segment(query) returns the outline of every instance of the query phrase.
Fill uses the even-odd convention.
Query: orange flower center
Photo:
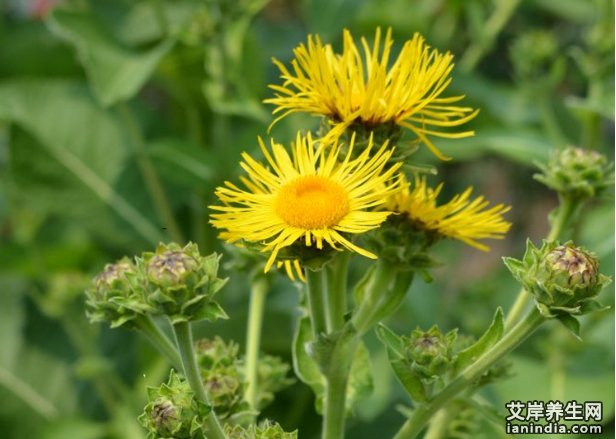
[[[319,176],[301,176],[282,186],[275,200],[275,212],[284,222],[290,226],[309,230],[330,228],[336,225],[349,211],[349,200],[347,191],[338,183],[327,178]]]

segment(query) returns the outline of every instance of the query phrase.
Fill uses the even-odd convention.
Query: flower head
[[[537,307],[542,314],[548,318],[564,314],[581,314],[598,309],[600,307],[594,300],[604,286],[609,283],[610,279],[599,272],[599,261],[595,255],[583,248],[574,246],[572,242],[561,244],[555,241],[548,242],[544,241],[542,247],[535,247],[529,239],[523,259],[505,258],[504,262],[515,278],[534,296]]]
[[[343,32],[343,49],[341,54],[335,53],[331,45],[322,43],[318,36],[309,36],[307,46],[301,43],[294,51],[295,57],[289,69],[277,60],[273,60],[281,73],[283,85],[270,85],[277,95],[264,101],[277,106],[272,113],[282,113],[273,123],[293,112],[305,112],[328,117],[331,129],[326,136],[327,140],[340,137],[347,128],[355,124],[374,129],[387,125],[408,128],[440,159],[446,159],[428,137],[461,138],[474,135],[474,131],[454,132],[439,131],[439,128],[457,127],[474,118],[478,112],[469,107],[462,107],[454,105],[465,96],[445,97],[441,96],[451,81],[449,75],[453,68],[453,57],[449,52],[442,54],[426,45],[424,39],[418,34],[404,44],[393,64],[390,60],[392,46],[391,29],[387,30],[383,43],[381,37],[381,30],[377,28],[372,49],[362,37],[363,57],[348,29]]]
[[[559,149],[553,151],[547,164],[538,164],[542,172],[535,175],[534,178],[564,196],[575,199],[584,200],[599,196],[614,183],[613,165],[605,155],[593,150],[571,147]]]
[[[137,267],[141,275],[147,303],[151,306],[154,314],[167,315],[173,323],[206,319],[211,320],[227,317],[224,311],[214,299],[214,295],[224,286],[227,280],[218,277],[218,272],[220,256],[214,253],[207,256],[201,256],[197,244],[189,243],[182,247],[176,243],[164,244],[160,243],[157,247],[155,252],[145,252],[137,260]]]
[[[437,199],[442,189],[442,183],[434,189],[427,186],[426,178],[418,178],[412,188],[407,184],[406,188],[393,195],[388,204],[388,208],[403,215],[418,228],[444,236],[462,241],[469,245],[485,251],[490,249],[476,240],[481,239],[502,239],[504,235],[512,225],[501,216],[511,208],[502,204],[488,208],[489,203],[481,196],[471,200],[472,188],[468,188],[461,194],[457,195],[445,204],[437,205]]]
[[[304,248],[324,249],[326,245],[335,250],[342,248],[373,258],[377,256],[352,243],[347,235],[363,233],[380,225],[391,212],[372,210],[399,189],[396,182],[389,184],[400,163],[386,169],[386,164],[393,151],[384,145],[372,155],[372,143],[356,158],[352,159],[353,141],[349,144],[349,152],[343,157],[340,153],[340,147],[337,143],[328,148],[317,148],[311,137],[298,134],[290,156],[283,146],[272,141],[271,154],[259,138],[261,148],[271,169],[256,161],[244,152],[241,165],[248,175],[242,181],[246,189],[242,189],[229,182],[217,189],[216,194],[224,206],[210,206],[218,212],[212,215],[211,223],[222,231],[221,238],[230,243],[244,241],[261,244],[263,252],[271,253],[264,269],[269,270],[281,250],[294,245]],[[298,255],[290,255],[286,259],[297,259]]]

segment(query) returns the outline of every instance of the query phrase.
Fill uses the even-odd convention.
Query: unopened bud
[[[407,349],[407,359],[410,363],[412,368],[424,379],[429,380],[443,375],[448,369],[453,358],[453,349],[457,336],[456,330],[443,334],[437,326],[434,326],[427,331],[417,329],[412,332],[410,337],[405,337]]]
[[[563,150],[554,151],[547,164],[539,166],[542,172],[534,178],[562,195],[579,199],[585,199],[598,196],[614,182],[613,166],[605,156],[596,151],[579,148],[570,147]]]
[[[211,320],[227,317],[221,307],[213,300],[213,296],[224,286],[226,280],[217,277],[219,256],[215,253],[208,256],[201,256],[196,244],[190,243],[183,247],[174,243],[166,245],[160,244],[154,253],[144,253],[141,258],[137,258],[139,271],[145,276],[144,283],[147,303],[155,310],[154,314],[167,315],[173,323],[206,319]]]
[[[132,322],[139,315],[144,314],[150,310],[145,301],[135,267],[128,258],[124,258],[117,262],[106,265],[103,271],[94,278],[91,287],[86,290],[86,313],[91,321],[105,321],[110,323],[113,328]]]
[[[571,241],[561,245],[555,242],[546,242],[538,249],[528,240],[526,253],[521,261],[511,258],[504,258],[505,263],[513,275],[534,297],[541,312],[548,318],[560,313],[579,314],[583,313],[585,303],[595,298],[603,287],[610,282],[609,278],[599,273],[599,262],[595,255],[579,247],[575,247]]]

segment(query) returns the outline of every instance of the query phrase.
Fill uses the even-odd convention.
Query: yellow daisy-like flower
[[[428,187],[425,178],[418,178],[412,188],[407,184],[405,189],[398,192],[391,197],[386,206],[389,209],[406,216],[419,227],[446,237],[454,238],[483,251],[488,251],[490,248],[476,240],[481,239],[502,239],[512,224],[503,219],[502,215],[510,210],[510,206],[500,204],[488,208],[489,202],[481,196],[471,200],[472,188],[468,188],[462,193],[457,195],[444,205],[437,205],[436,200],[442,189],[443,183],[439,184],[435,189]],[[402,177],[400,183],[405,184]]]
[[[274,59],[284,81],[282,85],[269,85],[276,93],[276,97],[263,101],[277,106],[272,113],[282,113],[273,124],[293,112],[305,112],[329,117],[331,128],[324,141],[338,138],[351,124],[358,123],[369,128],[393,123],[411,130],[438,158],[447,159],[432,143],[428,136],[448,138],[462,138],[474,135],[474,131],[448,132],[436,129],[460,126],[475,117],[479,110],[453,105],[465,96],[444,97],[440,96],[451,82],[450,73],[453,68],[453,56],[449,52],[442,54],[426,45],[424,38],[417,34],[405,44],[390,68],[390,54],[393,43],[390,28],[386,33],[384,41],[381,45],[381,30],[377,28],[372,49],[362,37],[363,57],[349,31],[344,29],[342,54],[336,54],[331,45],[322,43],[318,36],[309,36],[307,45],[301,44],[294,50],[295,58],[291,63],[292,71]]]
[[[304,137],[298,134],[290,156],[283,146],[271,141],[271,154],[259,138],[259,143],[271,170],[243,152],[241,166],[248,175],[241,179],[246,189],[242,189],[229,182],[215,191],[223,206],[210,206],[219,213],[211,214],[211,223],[222,231],[219,237],[231,243],[243,240],[264,245],[262,251],[271,253],[265,267],[265,271],[269,270],[281,249],[297,243],[322,249],[325,243],[337,250],[344,248],[370,258],[377,258],[374,254],[353,244],[345,235],[362,233],[379,226],[391,212],[373,210],[399,189],[399,182],[392,178],[401,164],[385,167],[393,151],[385,144],[376,152],[372,154],[373,145],[371,139],[367,148],[355,159],[351,157],[354,141],[350,142],[347,154],[341,158],[340,146],[335,144],[327,148],[317,147],[310,135]]]

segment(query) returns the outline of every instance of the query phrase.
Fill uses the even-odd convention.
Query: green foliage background
[[[442,266],[434,270],[434,283],[417,282],[389,325],[402,334],[437,323],[445,331],[459,326],[465,333],[481,334],[498,305],[509,306],[518,290],[499,260],[503,255],[521,256],[527,235],[536,242],[547,234],[547,214],[557,204],[556,197],[532,179],[536,160],[545,160],[550,149],[573,145],[601,150],[613,158],[614,102],[614,3],[608,0],[154,0],[68,0],[52,2],[4,0],[0,20],[0,406],[0,435],[4,438],[145,438],[136,418],[144,406],[146,385],[158,385],[167,375],[167,365],[146,342],[131,332],[87,323],[81,291],[106,262],[152,249],[158,241],[193,240],[204,252],[225,251],[207,221],[214,187],[237,176],[240,151],[257,152],[256,135],[265,135],[271,112],[259,102],[272,94],[265,85],[279,81],[270,59],[290,60],[293,48],[311,32],[339,47],[343,27],[370,39],[376,26],[392,27],[398,44],[420,31],[432,46],[455,53],[457,62],[450,93],[465,93],[469,104],[482,109],[471,125],[477,136],[463,140],[435,142],[453,161],[441,164],[423,150],[416,161],[435,165],[440,173],[431,182],[446,181],[445,197],[472,185],[490,200],[511,204],[513,229],[506,241],[493,243],[488,255],[453,242],[440,243],[437,250]],[[498,411],[464,437],[498,438],[506,400],[601,400],[604,404],[606,438],[613,437],[614,391],[614,312],[607,311],[583,319],[583,344],[552,323],[512,355],[513,376],[481,393]],[[410,403],[394,380],[383,348],[373,335],[368,338],[376,389],[350,420],[349,438],[390,437],[404,421],[396,406]],[[268,298],[262,349],[290,360],[291,335],[298,316],[297,289],[281,277]],[[599,254],[605,274],[614,275],[614,211],[613,194],[591,206],[570,237]],[[265,414],[290,430],[299,428],[301,438],[315,437],[320,427],[310,388],[298,383],[281,394]],[[197,327],[200,335],[219,334],[243,343],[248,300],[247,273],[229,268],[231,281],[219,296],[231,320]],[[287,140],[318,123],[316,118],[293,116],[271,130],[276,140]],[[600,297],[604,303],[613,304],[613,288]],[[354,268],[358,277],[366,262],[358,260]],[[172,208],[164,210],[164,197]]]

